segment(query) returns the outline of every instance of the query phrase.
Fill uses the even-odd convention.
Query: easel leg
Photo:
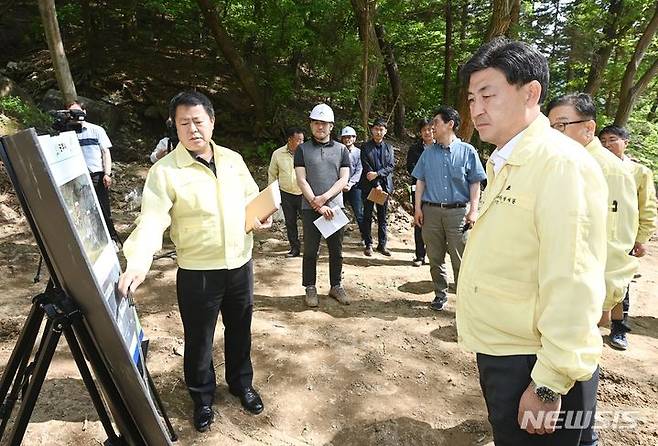
[[[35,365],[31,379],[21,405],[18,411],[14,426],[10,436],[10,446],[20,446],[21,444],[30,418],[50,364],[62,332],[61,320],[56,319],[54,320],[48,320],[44,332],[45,338],[43,343],[37,354]]]
[[[35,344],[37,335],[43,320],[44,312],[41,306],[35,303],[32,307],[3,374],[2,380],[0,384],[0,401],[2,401],[0,408],[0,414],[2,421],[0,424],[0,438],[2,438],[9,420],[20,391],[20,386],[23,380],[31,354]],[[36,301],[44,295],[40,295],[35,298]],[[7,395],[11,386],[11,392]]]
[[[108,437],[111,442],[116,442],[120,439],[116,435],[110,419],[100,394],[94,382],[79,344],[70,326],[63,330],[71,352],[86,387],[88,391],[100,420]]]

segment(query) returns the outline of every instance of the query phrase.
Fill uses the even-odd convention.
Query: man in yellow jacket
[[[596,107],[591,97],[585,93],[577,93],[556,98],[549,102],[546,110],[552,127],[568,136],[583,146],[599,165],[608,185],[607,253],[605,277],[606,281],[606,297],[603,308],[604,313],[603,320],[609,320],[609,313],[612,308],[621,303],[638,266],[637,259],[629,254],[634,244],[638,226],[638,209],[635,182],[631,174],[619,159],[603,147],[595,135],[596,127]],[[598,383],[598,368],[592,379],[585,384],[586,394],[590,399],[590,408],[595,412]],[[598,435],[593,429],[594,416],[582,434],[580,446],[597,445]]]
[[[631,255],[640,258],[646,254],[646,244],[656,231],[656,219],[657,215],[656,194],[653,173],[649,168],[633,160],[625,154],[629,139],[629,133],[625,128],[614,125],[609,125],[600,130],[599,137],[603,146],[617,156],[631,172],[635,180],[638,201],[639,219],[639,225]],[[630,305],[630,293],[627,288],[623,303],[612,309],[612,321],[610,337],[610,344],[617,349],[624,350],[628,348],[626,333],[630,331],[627,319]]]
[[[152,262],[152,255],[161,248],[163,233],[170,226],[170,236],[176,248],[178,266],[177,277],[177,296],[185,337],[184,366],[185,381],[194,404],[194,426],[201,433],[208,429],[214,418],[212,406],[216,384],[213,360],[213,335],[220,310],[225,328],[225,378],[232,394],[239,397],[244,408],[255,414],[262,412],[263,402],[252,386],[253,372],[250,356],[253,294],[252,234],[245,233],[245,204],[258,193],[258,188],[242,158],[238,153],[215,144],[211,139],[214,127],[214,111],[210,99],[197,92],[184,92],[175,96],[170,103],[170,115],[175,123],[180,142],[173,151],[154,164],[150,170],[144,187],[141,212],[134,230],[123,245],[128,268],[119,278],[119,291],[124,295],[135,290],[144,280]],[[264,224],[255,220],[255,228],[259,230],[272,224],[270,219]]]
[[[294,155],[299,146],[304,143],[304,134],[302,129],[295,127],[291,127],[286,130],[287,143],[273,152],[268,170],[268,185],[278,179],[281,196],[281,206],[284,216],[287,236],[290,246],[290,250],[286,255],[287,258],[300,256],[301,248],[298,232],[297,220],[301,219],[302,211],[302,192],[297,183],[294,165]]]
[[[607,197],[605,180],[596,162],[574,141],[551,128],[539,105],[546,96],[549,74],[547,61],[537,50],[524,43],[498,38],[482,46],[461,70],[462,81],[467,85],[471,116],[482,140],[497,145],[487,164],[488,187],[485,191],[479,217],[472,230],[463,256],[457,293],[457,325],[460,345],[476,352],[481,385],[497,446],[520,446],[545,445],[578,446],[582,425],[556,422],[583,414],[586,402],[581,382],[590,380],[598,365],[603,345],[598,328],[605,292],[606,231]]]

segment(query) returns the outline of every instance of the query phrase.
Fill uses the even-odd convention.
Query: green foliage
[[[41,111],[34,106],[24,101],[20,97],[14,96],[6,96],[0,98],[0,112],[8,116],[15,118],[24,128],[34,127],[38,130],[45,130],[49,129],[52,123],[52,119],[50,115]]]
[[[270,140],[255,146],[248,146],[240,151],[244,159],[248,161],[257,161],[261,164],[265,164],[269,162],[273,151],[277,149],[280,145],[274,140]]]
[[[628,128],[631,134],[631,138],[629,146],[629,154],[654,171],[654,178],[658,178],[658,122],[650,122],[636,115],[630,119]]]

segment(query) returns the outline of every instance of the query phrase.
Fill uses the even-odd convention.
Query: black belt
[[[431,202],[423,201],[422,204],[434,207],[447,208],[447,209],[464,208],[467,206],[465,203],[435,203]]]

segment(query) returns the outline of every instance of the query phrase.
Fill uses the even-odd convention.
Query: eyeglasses
[[[557,122],[553,124],[551,124],[551,127],[563,133],[568,125],[586,122],[590,121],[592,119],[585,119],[581,120],[566,122]]]

